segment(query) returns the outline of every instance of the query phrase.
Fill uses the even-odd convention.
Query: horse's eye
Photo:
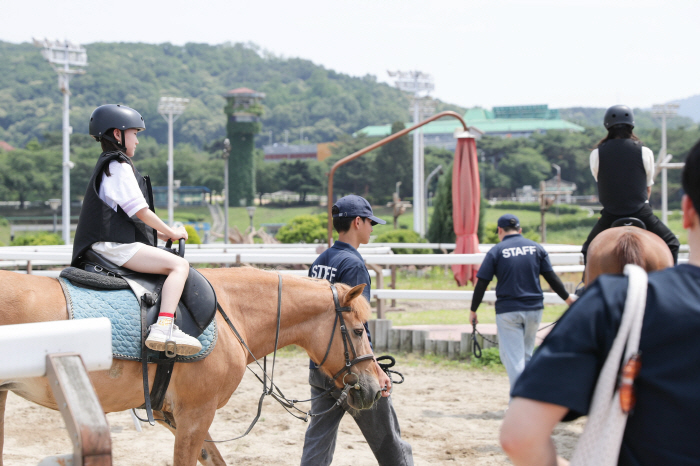
[[[362,336],[364,329],[355,329],[354,332],[357,336]]]

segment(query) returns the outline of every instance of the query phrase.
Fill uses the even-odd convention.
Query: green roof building
[[[513,137],[527,137],[534,133],[542,133],[552,130],[584,131],[583,127],[561,119],[558,109],[549,109],[547,105],[495,107],[492,110],[474,108],[467,110],[463,117],[468,126],[476,128],[479,132],[490,136]],[[453,118],[445,118],[423,126],[424,142],[425,146],[433,146],[451,149],[456,148],[455,130],[463,131],[461,123]],[[383,137],[391,134],[391,124],[364,127],[358,131],[372,137]],[[406,127],[412,126],[412,122],[406,122]]]

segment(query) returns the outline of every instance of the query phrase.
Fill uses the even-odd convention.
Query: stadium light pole
[[[185,110],[188,103],[189,99],[170,97],[161,97],[158,106],[158,111],[168,124],[168,215],[168,223],[171,227],[174,222],[174,206],[173,183],[174,174],[173,165],[173,123]]]
[[[227,137],[223,143],[222,157],[224,161],[224,234],[224,244],[228,244],[229,238],[229,222],[228,218],[229,212],[229,185],[228,160],[230,153],[231,147],[229,139]]]
[[[661,189],[662,201],[662,222],[667,225],[668,223],[668,198],[667,175],[667,168],[662,166],[670,161],[671,156],[667,158],[666,118],[677,114],[678,104],[672,103],[653,105],[652,110],[654,115],[661,116],[662,122],[661,148],[658,155],[657,165],[654,176],[656,176],[661,170],[662,178],[662,185]]]
[[[86,73],[84,69],[78,68],[88,66],[86,49],[66,40],[62,42],[45,40],[41,41],[34,39],[34,45],[42,48],[42,54],[58,74],[58,84],[63,96],[63,122],[62,126],[63,144],[63,158],[62,162],[63,170],[62,217],[62,234],[63,240],[66,245],[70,244],[70,170],[75,165],[70,160],[70,135],[72,131],[69,121],[69,102],[70,92],[69,83],[73,75]]]
[[[428,74],[418,71],[395,71],[397,72],[388,71],[389,76],[395,79],[396,87],[405,92],[413,93],[413,124],[417,125],[425,115],[421,115],[421,101],[423,97],[427,97],[434,88],[433,78]],[[424,161],[422,155],[422,129],[418,129],[413,135],[413,209],[414,213],[413,222],[414,231],[418,232],[422,238],[425,234],[424,229],[425,207],[422,205],[425,198],[423,190],[424,168]]]

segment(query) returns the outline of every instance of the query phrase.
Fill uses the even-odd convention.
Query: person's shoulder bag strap
[[[628,264],[623,270],[629,281],[626,301],[619,330],[599,376],[593,396],[587,422],[584,431],[580,437],[570,463],[571,466],[612,466],[617,465],[628,414],[621,407],[618,380],[622,361],[623,368],[638,351],[646,302],[648,278],[646,272],[639,266]]]

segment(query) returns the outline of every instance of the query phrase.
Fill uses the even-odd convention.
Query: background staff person
[[[496,288],[496,318],[500,358],[507,371],[511,388],[532,356],[537,332],[543,314],[543,296],[539,276],[543,276],[555,292],[570,305],[576,299],[569,295],[559,277],[554,273],[547,253],[541,245],[523,237],[518,218],[510,213],[499,217],[497,230],[500,242],[488,251],[477,273],[477,280],[471,305],[470,322],[474,324],[478,322],[477,311],[488,285],[495,275],[498,280]]]

